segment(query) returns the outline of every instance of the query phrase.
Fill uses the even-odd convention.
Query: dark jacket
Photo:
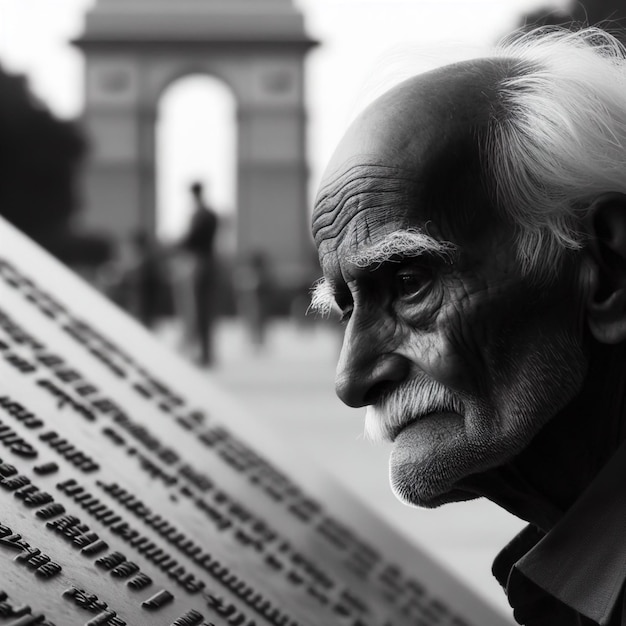
[[[505,589],[516,620],[525,626],[626,626],[626,610],[624,592],[626,577],[626,443],[624,443],[581,496],[548,534],[528,525],[499,555],[494,562],[493,573]]]

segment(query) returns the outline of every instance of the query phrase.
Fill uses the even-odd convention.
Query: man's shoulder
[[[528,525],[513,538],[497,555],[492,566],[492,573],[502,587],[506,592],[509,575],[515,564],[533,548],[537,545],[540,540],[544,537],[546,533],[533,525]]]
[[[626,474],[626,443],[624,443],[602,469],[583,493],[548,533],[529,525],[501,551],[494,561],[493,574],[505,590],[518,622],[530,626],[544,626],[546,614],[550,616],[550,626],[592,625],[609,626],[626,626],[624,606],[624,588],[626,581],[626,535],[624,523],[626,519],[626,491],[623,478]]]

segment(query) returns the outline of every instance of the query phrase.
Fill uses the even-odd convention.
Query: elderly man
[[[450,65],[406,80],[375,101],[352,123],[330,162],[315,204],[313,231],[324,276],[314,291],[314,309],[339,309],[346,330],[335,381],[338,395],[348,406],[367,407],[366,430],[371,437],[391,441],[390,476],[393,490],[404,502],[427,507],[484,496],[531,523],[496,559],[493,572],[505,588],[519,623],[535,626],[626,624],[623,589],[626,578],[626,420],[625,408],[626,266],[626,59],[620,44],[600,31],[589,29],[575,33],[557,31],[524,36],[498,50],[492,57]]]

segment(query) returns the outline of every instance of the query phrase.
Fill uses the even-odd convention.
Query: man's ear
[[[598,197],[589,208],[587,223],[589,260],[592,266],[590,285],[587,306],[588,322],[592,335],[601,343],[616,344],[626,340],[626,195],[619,193],[607,193]]]

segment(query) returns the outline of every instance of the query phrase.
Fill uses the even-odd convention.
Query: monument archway
[[[168,87],[159,100],[156,133],[156,169],[157,189],[156,234],[159,241],[166,244],[179,240],[188,227],[193,211],[190,184],[197,181],[203,184],[205,198],[220,216],[218,243],[222,256],[232,258],[235,251],[234,228],[236,221],[236,155],[237,132],[235,99],[230,89],[216,77],[195,74],[179,79]]]
[[[74,42],[83,52],[86,60],[84,125],[92,148],[85,174],[83,225],[121,240],[140,229],[154,235],[156,222],[155,129],[158,99],[169,84],[186,75],[205,74],[219,78],[233,91],[237,104],[237,250],[241,257],[260,250],[268,255],[282,287],[297,286],[310,274],[312,259],[308,227],[304,76],[304,57],[315,42],[306,35],[302,16],[290,0],[98,0],[86,16],[84,34]]]

